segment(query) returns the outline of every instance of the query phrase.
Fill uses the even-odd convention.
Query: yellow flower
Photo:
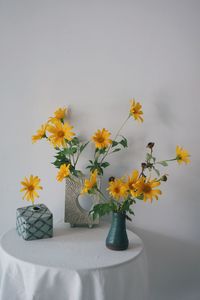
[[[138,194],[136,190],[136,184],[139,178],[139,174],[138,170],[135,170],[133,171],[131,176],[128,176],[128,180],[127,183],[129,191],[133,197],[136,197]]]
[[[190,163],[190,159],[189,158],[190,156],[187,150],[183,149],[182,147],[176,146],[176,158],[178,163],[181,164],[184,162],[187,164],[188,163]]]
[[[39,140],[45,137],[46,137],[46,132],[47,124],[43,124],[42,126],[41,124],[41,128],[37,130],[36,134],[32,136],[32,143],[34,143]]]
[[[142,107],[140,103],[135,101],[134,97],[133,99],[131,99],[130,115],[132,115],[133,116],[135,120],[143,122],[143,117],[142,119],[143,111],[141,109]]]
[[[93,171],[95,172],[92,172],[89,179],[85,179],[84,181],[84,185],[82,190],[81,192],[82,194],[87,193],[92,189],[97,186],[97,170]]]
[[[60,120],[60,119],[64,119],[66,112],[67,108],[65,107],[63,108],[58,108],[54,113],[55,118],[56,118]]]
[[[34,199],[39,197],[38,192],[37,194],[36,190],[40,190],[44,189],[38,184],[40,184],[40,180],[38,176],[36,176],[30,175],[30,177],[28,180],[25,176],[24,181],[21,182],[21,185],[24,187],[19,191],[21,192],[25,191],[25,193],[23,197],[23,199],[26,198],[26,200],[31,201],[34,205]]]
[[[66,146],[66,140],[68,141],[72,140],[72,137],[76,134],[71,131],[73,127],[74,126],[70,126],[70,124],[66,122],[67,123],[62,124],[62,122],[58,121],[52,124],[47,126],[47,131],[51,133],[52,135],[49,136],[49,139],[51,143],[52,143],[54,147]]]
[[[136,184],[137,191],[138,195],[143,195],[144,198],[143,198],[145,202],[149,199],[151,203],[154,197],[157,201],[158,199],[158,195],[161,195],[161,191],[158,189],[152,189],[160,185],[160,182],[156,181],[155,179],[153,180],[147,179],[147,182],[145,177],[141,177]]]
[[[67,112],[67,108],[65,107],[63,108],[59,108],[54,112],[54,116],[52,117],[50,117],[49,122],[55,123],[54,122],[54,121],[61,120],[63,120]]]
[[[112,181],[109,182],[109,186],[107,190],[108,190],[110,195],[117,200],[118,200],[122,197],[126,198],[128,195],[128,188],[126,183],[125,183],[120,179],[114,179],[116,180]]]
[[[64,178],[69,176],[70,174],[70,169],[69,171],[70,165],[71,164],[65,165],[67,164],[62,164],[60,167],[60,168],[57,175],[57,181],[60,181],[61,182]]]
[[[101,130],[97,130],[97,132],[92,136],[92,140],[95,144],[95,147],[100,149],[103,148],[107,148],[112,142],[109,138],[111,134],[110,133],[109,131],[104,128]]]

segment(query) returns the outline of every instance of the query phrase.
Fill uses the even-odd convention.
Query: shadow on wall
[[[160,121],[160,123],[168,127],[168,128],[172,128],[174,124],[177,120],[177,116],[175,114],[173,110],[173,104],[172,106],[173,99],[171,99],[171,96],[166,93],[162,92],[160,92],[155,98],[155,105],[158,121]]]
[[[200,245],[195,245],[188,242],[173,238],[149,231],[137,228],[134,228],[134,232],[140,236],[143,240],[148,261],[149,273],[149,280],[150,296],[148,300],[179,300],[177,299],[186,300],[200,300],[200,286],[199,282],[200,276]]]

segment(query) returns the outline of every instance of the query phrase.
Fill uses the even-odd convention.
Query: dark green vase
[[[112,221],[110,229],[108,235],[106,239],[106,247],[112,250],[126,250],[128,247],[129,243],[126,230],[126,218],[124,213],[113,213],[112,217]]]

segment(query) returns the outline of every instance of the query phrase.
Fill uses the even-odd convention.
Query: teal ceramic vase
[[[126,250],[128,247],[129,243],[126,230],[126,220],[125,213],[117,213],[113,212],[111,226],[108,235],[106,239],[106,247],[112,250],[116,250],[120,251],[121,250]]]

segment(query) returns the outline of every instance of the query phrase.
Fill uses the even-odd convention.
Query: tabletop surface
[[[0,244],[1,249],[9,256],[19,261],[47,267],[71,269],[72,270],[97,269],[116,266],[130,261],[134,259],[142,252],[143,246],[141,239],[131,231],[127,230],[129,241],[129,248],[124,251],[115,251],[107,249],[105,245],[105,241],[109,230],[109,226],[105,224],[101,224],[91,229],[83,227],[79,227],[71,228],[67,223],[60,223],[54,226],[54,234],[53,238],[30,241],[23,240],[17,233],[15,229],[10,230],[1,237]]]

